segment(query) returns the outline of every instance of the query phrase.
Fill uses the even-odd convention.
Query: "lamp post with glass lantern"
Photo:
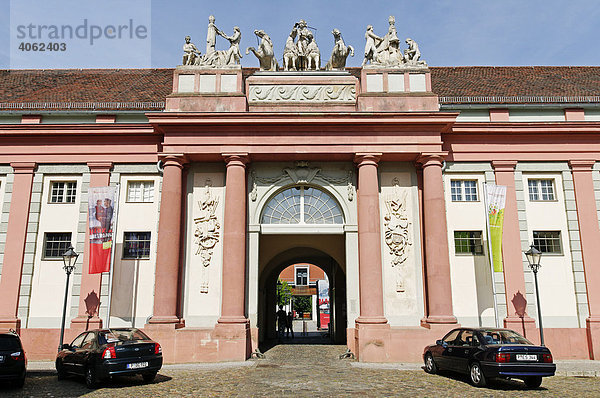
[[[64,300],[63,310],[60,339],[58,349],[59,353],[62,350],[64,335],[66,313],[69,282],[70,275],[73,271],[79,254],[75,252],[72,245],[70,245],[66,252],[62,254],[64,264],[63,268],[65,271],[67,276],[66,281]]]
[[[540,267],[540,263],[542,252],[535,248],[533,244],[530,245],[530,249],[525,252],[526,257],[528,261],[530,269],[531,269],[534,275],[535,286],[538,314],[538,319],[540,331],[540,337],[541,345],[544,346],[544,342],[542,320],[541,308],[540,304],[538,282],[537,277],[537,273]]]

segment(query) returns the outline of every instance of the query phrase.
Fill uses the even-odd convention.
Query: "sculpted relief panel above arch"
[[[279,167],[275,167],[271,164],[255,165],[249,172],[249,179],[248,184],[249,188],[250,224],[260,225],[265,205],[286,187],[290,186],[309,188],[314,187],[316,191],[322,192],[333,199],[339,205],[343,222],[352,224],[356,223],[354,170],[349,167],[329,164],[325,167],[313,167],[308,161],[297,161],[292,168],[287,164],[283,164]]]

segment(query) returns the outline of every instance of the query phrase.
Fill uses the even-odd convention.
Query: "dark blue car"
[[[87,331],[75,338],[71,344],[64,344],[56,359],[56,368],[59,379],[63,379],[69,374],[83,375],[88,387],[95,388],[99,382],[112,376],[141,374],[145,382],[152,382],[162,366],[162,350],[160,344],[153,341],[140,330],[133,328],[112,328]]]
[[[423,355],[426,371],[433,374],[442,369],[468,374],[473,385],[480,387],[484,387],[490,378],[511,378],[523,380],[528,387],[535,388],[540,387],[543,377],[554,376],[556,368],[550,350],[544,346],[536,346],[521,335],[509,329],[489,328],[458,328],[451,331],[435,344],[425,347]]]

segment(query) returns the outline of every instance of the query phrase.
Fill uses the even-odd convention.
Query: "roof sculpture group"
[[[305,20],[300,20],[293,27],[287,39],[283,54],[283,66],[278,64],[272,40],[264,30],[255,30],[254,33],[259,40],[258,48],[250,47],[246,48],[246,54],[253,53],[259,61],[260,70],[267,71],[310,71],[321,70],[321,55],[314,36]],[[389,26],[388,31],[382,38],[374,33],[372,25],[368,25],[365,35],[366,42],[362,67],[385,68],[427,67],[426,62],[420,59],[421,55],[417,43],[408,37],[405,41],[408,47],[402,51],[400,47],[400,41],[397,35],[394,15],[388,18]],[[210,15],[206,41],[206,51],[204,55],[191,41],[191,36],[186,36],[183,48],[184,53],[182,63],[186,66],[196,66],[208,68],[241,68],[240,63],[242,56],[239,46],[241,39],[241,33],[240,28],[236,26],[230,37],[216,27],[215,22],[215,17]],[[325,66],[325,70],[345,70],[347,56],[354,56],[354,47],[345,44],[341,32],[337,29],[333,29],[334,46],[329,60]],[[216,36],[220,36],[229,41],[230,47],[226,50],[216,50]]]

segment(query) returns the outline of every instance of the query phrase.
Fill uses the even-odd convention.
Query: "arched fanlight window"
[[[266,224],[342,224],[344,223],[341,209],[335,199],[325,192],[313,187],[298,186],[287,189],[277,194],[267,203],[263,212],[261,223]]]

